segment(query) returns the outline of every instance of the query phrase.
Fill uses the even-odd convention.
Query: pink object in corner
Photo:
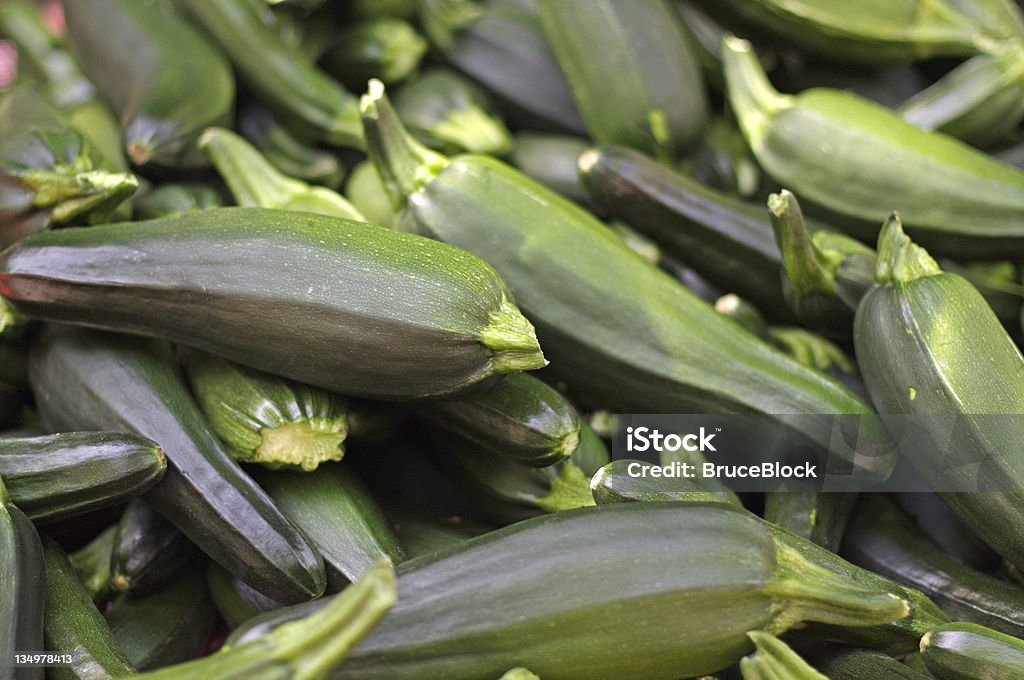
[[[0,40],[0,90],[5,90],[13,85],[16,77],[18,58],[17,51],[13,43],[5,40]]]

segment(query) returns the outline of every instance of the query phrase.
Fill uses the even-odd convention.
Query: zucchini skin
[[[134,500],[127,506],[118,524],[110,554],[110,575],[111,585],[114,590],[135,597],[148,594],[166,585],[195,556],[196,548],[178,528],[142,500]]]
[[[907,666],[886,654],[859,649],[833,650],[819,661],[812,655],[812,661],[817,661],[816,666],[832,680],[929,680],[927,676]]]
[[[300,601],[320,595],[326,583],[322,560],[297,529],[284,518],[271,501],[224,451],[205,423],[174,366],[167,348],[158,342],[66,327],[45,327],[30,353],[30,370],[36,402],[45,423],[53,429],[110,428],[136,432],[162,442],[168,457],[168,469],[162,481],[144,496],[145,501],[179,527],[200,549],[258,588],[284,601]]]
[[[341,185],[346,169],[333,153],[319,148],[278,120],[270,110],[259,105],[250,103],[241,107],[237,121],[237,128],[282,174],[313,184],[322,185],[335,190]]]
[[[449,396],[500,372],[541,367],[544,362],[531,327],[511,301],[511,295],[499,275],[483,261],[457,249],[417,237],[356,222],[304,213],[254,208],[220,208],[154,221],[45,233],[24,241],[0,256],[0,286],[15,308],[31,316],[161,337],[301,382],[356,396],[398,400]]]
[[[69,559],[85,589],[95,603],[99,604],[107,601],[111,585],[111,557],[117,525],[115,524],[108,527],[95,537],[88,543],[69,555]]]
[[[921,640],[922,657],[929,672],[938,680],[1016,680],[1024,674],[1024,641],[971,623],[953,623],[935,630]]]
[[[10,667],[16,652],[42,652],[44,648],[43,630],[45,590],[42,544],[30,520],[11,501],[2,479],[0,479],[0,584],[0,619],[3,623],[3,633],[0,637],[0,650],[5,665],[0,673],[4,680],[42,680],[43,668]]]
[[[595,503],[599,505],[628,502],[668,502],[672,501],[701,502],[726,502],[742,508],[742,504],[734,493],[728,490],[716,491],[697,480],[685,478],[667,478],[635,477],[629,474],[630,465],[637,463],[645,467],[648,463],[626,459],[618,459],[600,468],[592,477],[590,487]]]
[[[830,493],[782,491],[767,493],[764,514],[765,519],[833,552],[838,550],[857,499],[857,493]]]
[[[980,571],[992,573],[1002,564],[1002,558],[962,523],[948,506],[934,493],[904,492],[895,495],[894,499],[905,513],[915,521],[918,530],[944,553],[956,561]]]
[[[42,437],[0,439],[0,475],[5,479],[12,499],[33,521],[42,522],[57,520],[103,508],[117,505],[145,492],[161,480],[167,467],[166,457],[162,449],[153,442],[140,436],[116,433],[70,432]]]
[[[581,182],[578,166],[579,157],[592,146],[585,138],[563,135],[526,132],[516,136],[515,149],[511,157],[512,162],[521,172],[557,193],[578,203],[585,204],[589,201],[589,196]]]
[[[211,598],[219,614],[231,628],[237,628],[250,619],[263,613],[282,608],[281,604],[262,595],[247,585],[215,562],[210,562],[206,574],[207,587]]]
[[[140,221],[174,216],[189,212],[223,206],[224,200],[214,188],[199,184],[183,184],[163,184],[135,200],[133,204],[133,220]]]
[[[335,44],[324,53],[320,60],[326,71],[350,87],[362,88],[370,78],[378,77],[390,84],[396,84],[405,80],[416,72],[428,48],[428,43],[408,21],[394,18],[379,18],[353,22],[334,35]]]

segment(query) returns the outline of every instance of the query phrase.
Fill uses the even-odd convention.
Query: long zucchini
[[[15,653],[42,652],[45,591],[42,548],[39,537],[29,519],[13,504],[2,479],[0,479],[0,584],[0,615],[4,632],[0,637],[0,653],[4,666],[1,673],[6,680],[40,680],[43,676],[42,668],[24,667],[10,667],[15,661]]]
[[[116,591],[133,596],[145,595],[159,589],[175,578],[176,574],[190,562],[196,553],[195,545],[183,534],[181,530],[157,512],[145,501],[135,500],[127,506],[118,524],[110,555],[110,575],[111,587]]]
[[[921,641],[922,657],[929,672],[938,680],[1016,680],[1024,675],[1024,641],[975,624],[965,623],[954,623],[940,628],[924,636]]]
[[[256,587],[285,601],[299,601],[320,595],[326,583],[321,559],[300,533],[279,513],[270,500],[224,451],[206,425],[173,364],[166,347],[157,342],[65,327],[49,327],[35,340],[30,359],[30,370],[36,402],[45,421],[52,429],[107,428],[136,432],[162,442],[170,464],[162,481],[145,495],[146,502],[178,526],[199,548]]]

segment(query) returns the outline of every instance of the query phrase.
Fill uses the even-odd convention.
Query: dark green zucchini
[[[758,631],[752,631],[747,635],[755,645],[755,653],[740,660],[740,669],[744,680],[830,680],[817,671],[784,642],[771,634]]]
[[[818,668],[832,680],[928,680],[929,677],[907,666],[888,655],[867,650],[857,649],[831,649],[827,655],[822,655],[820,659],[816,656],[811,657]]]
[[[579,137],[546,133],[525,132],[516,136],[514,152],[511,157],[512,162],[521,172],[555,192],[578,203],[585,203],[590,199],[582,184],[578,164],[580,156],[590,147],[589,141]]]
[[[360,478],[344,464],[324,464],[314,472],[284,471],[255,471],[255,477],[283,514],[299,528],[323,556],[328,578],[328,592],[338,592],[349,582],[353,582],[381,558],[386,557],[397,563],[404,559],[403,551],[387,520]]]
[[[931,632],[922,638],[920,647],[925,664],[929,672],[938,680],[1017,680],[1024,675],[1024,641],[1017,638],[970,623],[953,623]]]
[[[0,474],[6,481],[12,500],[36,522],[57,520],[120,504],[147,491],[164,476],[167,463],[164,451],[149,439],[129,434],[94,432],[69,432],[45,437],[0,439]]]
[[[165,3],[124,0],[64,0],[69,42],[83,69],[118,116],[124,128],[124,142],[128,157],[137,165],[153,164],[166,167],[191,167],[204,164],[204,158],[195,150],[195,140],[205,127],[226,123],[232,114],[235,89],[234,78],[228,61]]]
[[[298,381],[357,396],[394,399],[441,397],[459,392],[498,373],[539,368],[545,364],[532,327],[515,306],[504,280],[484,261],[458,249],[415,236],[350,221],[297,212],[223,207],[150,222],[36,234],[0,256],[2,290],[17,310],[31,316],[162,337]]]
[[[256,485],[224,451],[206,425],[173,364],[167,348],[158,342],[64,327],[48,327],[35,341],[29,361],[36,403],[45,421],[52,429],[111,428],[136,432],[163,442],[170,463],[162,481],[145,495],[146,502],[177,525],[199,548],[256,587],[285,601],[299,601],[320,595],[326,583],[321,558]]]
[[[356,98],[333,79],[314,65],[301,51],[286,42],[260,18],[262,0],[179,0],[197,24],[214,39],[229,57],[249,87],[266,102],[315,132],[318,137],[333,144],[362,147]]]
[[[113,636],[108,625],[79,580],[64,550],[53,540],[43,537],[42,551],[45,568],[45,617],[44,634],[46,652],[70,656],[71,664],[47,668],[47,677],[56,680],[80,680],[84,678],[105,678],[130,676],[137,674]]]
[[[738,497],[730,491],[715,491],[705,486],[699,478],[683,477],[679,471],[673,477],[654,476],[650,474],[655,466],[646,462],[627,459],[618,459],[599,469],[590,479],[590,489],[596,504],[601,505],[626,502],[662,502],[675,501],[698,502],[723,502],[742,507]]]
[[[242,134],[283,174],[303,181],[336,189],[341,185],[345,170],[338,158],[332,153],[318,148],[300,134],[286,126],[267,108],[253,103],[242,107],[237,117],[237,130]]]
[[[764,519],[834,552],[838,550],[857,499],[857,493],[827,493],[792,491],[777,491],[766,494]]]
[[[195,545],[183,534],[181,530],[157,512],[144,501],[136,500],[127,506],[118,524],[110,556],[110,579],[113,590],[135,597],[148,594],[163,587],[171,580],[190,562],[196,553]]]
[[[371,161],[365,159],[355,167],[347,179],[345,195],[349,201],[365,218],[369,223],[392,228],[398,225],[398,214],[382,184],[375,167]]]
[[[976,623],[1016,637],[1024,636],[1024,590],[998,578],[958,563],[933,545],[891,501],[879,496],[869,496],[862,501],[844,539],[842,554],[854,563],[924,592],[953,620]]]
[[[187,661],[197,656],[213,623],[214,609],[206,588],[205,571],[200,563],[194,562],[164,588],[144,597],[123,596],[115,600],[105,616],[114,638],[123,650],[130,663],[141,672]]]
[[[379,82],[371,82],[371,93],[363,98],[364,124],[369,151],[391,196],[404,206],[402,227],[430,235],[484,257],[504,275],[520,303],[533,320],[553,360],[554,378],[566,382],[579,407],[594,406],[635,413],[754,412],[773,414],[871,414],[870,408],[841,385],[799,364],[745,331],[628,249],[615,234],[587,212],[493,158],[469,155],[448,159],[419,145],[402,127]],[[885,432],[870,418],[858,418],[864,427],[854,454],[833,445],[833,453],[883,478],[895,462]],[[808,438],[826,442],[812,417],[801,418]]]
[[[472,537],[486,532],[490,527],[468,522],[457,516],[446,517],[423,512],[423,510],[387,508],[386,512],[394,527],[395,534],[398,539],[407,558],[412,559],[444,550],[460,544]]]
[[[219,193],[211,187],[200,184],[163,184],[134,200],[133,220],[147,220],[178,215],[198,210],[202,210],[222,206],[224,202]]]
[[[3,633],[0,637],[0,654],[4,664],[2,674],[5,680],[40,680],[43,676],[43,669],[38,667],[13,667],[16,653],[42,652],[44,648],[43,632],[45,589],[42,546],[38,535],[29,519],[12,503],[2,479],[0,479],[0,584],[0,619],[3,623]]]
[[[713,119],[704,139],[691,158],[680,166],[698,182],[734,196],[749,200],[755,199],[760,193],[764,178],[760,168],[751,153],[743,135],[732,117],[718,116]]]
[[[1008,414],[1024,414],[1024,358],[977,290],[962,277],[942,271],[931,257],[904,234],[898,217],[888,220],[879,238],[877,284],[862,301],[856,316],[855,344],[864,380],[879,412],[925,417],[937,414],[956,419],[957,428],[922,427],[918,436],[901,438],[900,449],[920,475],[969,528],[1011,563],[1024,564],[1024,466],[1019,442],[1022,436],[1021,419]],[[975,489],[985,493],[953,493],[965,483],[961,465],[983,461],[971,478]],[[1002,419],[986,414],[1006,414]]]
[[[992,572],[1001,564],[1002,558],[959,520],[955,513],[934,493],[917,492],[894,493],[893,498],[905,513],[914,519],[919,530],[936,546],[944,553],[956,561],[983,572]]]
[[[79,579],[87,592],[94,602],[98,604],[106,601],[111,589],[111,557],[117,528],[116,524],[110,526],[86,544],[69,555],[69,559]]]
[[[335,43],[322,57],[320,62],[324,69],[347,86],[361,89],[370,78],[377,77],[389,84],[396,84],[405,80],[415,73],[428,48],[427,41],[405,20],[393,18],[379,18],[352,23],[342,28],[334,37]]]
[[[580,419],[575,409],[559,392],[538,379],[526,374],[511,374],[487,392],[462,399],[445,401],[419,407],[416,412],[420,418],[458,438],[466,440],[494,454],[527,466],[542,467],[554,464],[571,456],[578,446],[580,438]]]
[[[281,608],[283,605],[262,595],[245,584],[215,562],[210,562],[206,572],[206,581],[210,596],[217,611],[230,628],[235,628],[257,615]]]

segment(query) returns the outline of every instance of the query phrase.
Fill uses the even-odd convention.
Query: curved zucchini
[[[694,49],[677,13],[668,0],[647,0],[641,3],[618,0],[537,0],[541,24],[565,75],[590,137],[600,144],[619,144],[639,149],[663,159],[673,159],[695,144],[702,135],[709,119],[708,98]]]
[[[838,550],[857,499],[857,493],[826,493],[791,491],[779,491],[766,494],[764,518],[769,521],[833,552]]]
[[[546,364],[531,326],[515,306],[503,280],[486,262],[458,249],[415,236],[355,222],[305,213],[224,207],[156,221],[39,234],[0,255],[0,283],[15,309],[31,316],[162,337],[301,382],[352,395],[386,399],[421,399],[453,395],[499,373],[538,368]]]
[[[312,144],[303,136],[279,121],[269,109],[254,103],[242,107],[237,118],[237,130],[265,156],[284,175],[310,183],[337,189],[341,184],[345,170],[337,156]]]
[[[831,650],[827,656],[823,655],[816,665],[832,680],[877,680],[881,679],[892,680],[929,680],[929,677],[907,666],[888,655],[861,649]]]
[[[6,481],[12,500],[34,521],[51,521],[81,514],[122,503],[145,492],[162,479],[167,465],[164,451],[150,440],[135,435],[97,432],[70,432],[45,437],[0,439],[0,474]]]
[[[615,234],[587,212],[493,158],[469,155],[447,159],[419,145],[402,127],[379,82],[371,82],[371,92],[363,98],[364,124],[370,154],[391,196],[405,205],[401,224],[484,257],[507,279],[519,302],[536,325],[559,377],[569,385],[579,404],[636,413],[753,412],[772,414],[871,414],[870,408],[841,385],[799,364],[745,331],[628,249]],[[868,418],[859,419],[865,427],[855,452],[832,450],[872,475],[887,476],[894,461],[885,433]],[[813,417],[801,418],[807,438],[826,442]]]
[[[124,0],[62,0],[67,22],[69,43],[86,73],[121,120],[124,130],[124,142],[128,157],[137,165],[153,164],[168,167],[192,167],[204,164],[202,156],[195,151],[195,140],[205,127],[226,123],[232,114],[235,90],[234,78],[227,60],[165,3]]]
[[[579,137],[546,133],[525,132],[515,136],[515,148],[511,157],[512,164],[524,174],[557,193],[579,203],[587,203],[589,197],[582,184],[578,164],[579,158],[591,146],[588,141]]]
[[[919,415],[940,414],[958,419],[955,431],[942,433],[942,428],[922,428],[919,436],[901,438],[900,449],[920,475],[967,526],[1011,563],[1024,564],[1024,467],[1018,442],[1024,435],[1016,418],[991,419],[984,414],[1024,414],[1024,358],[977,290],[962,277],[942,271],[930,256],[903,233],[898,217],[888,220],[879,238],[878,283],[862,301],[857,313],[854,340],[863,376],[873,401],[881,413]],[[986,492],[973,494],[953,493],[964,481],[961,466],[969,461],[985,461],[976,471],[976,488]]]
[[[676,501],[699,502],[723,502],[743,507],[736,495],[729,490],[717,491],[702,484],[700,480],[683,477],[654,477],[649,475],[651,465],[642,461],[618,459],[599,469],[590,479],[590,489],[596,504],[601,505],[626,502],[663,502]]]
[[[206,425],[162,343],[65,327],[49,327],[37,338],[30,356],[30,370],[36,402],[44,420],[52,429],[109,428],[136,432],[162,442],[170,463],[162,481],[145,495],[146,502],[178,526],[199,548],[256,587],[285,601],[300,601],[320,595],[326,582],[321,558],[256,485],[223,450]]]
[[[133,219],[137,221],[170,217],[194,211],[223,206],[224,202],[219,193],[211,187],[200,184],[162,184],[134,201]]]
[[[742,659],[739,665],[744,680],[830,680],[817,671],[795,652],[784,642],[773,635],[758,631],[753,631],[747,634],[756,647],[755,653]]]
[[[135,500],[127,506],[118,524],[110,556],[110,580],[113,589],[133,597],[148,594],[166,585],[183,568],[191,561],[196,552],[196,548],[175,525],[154,510],[145,501]]]
[[[43,668],[11,667],[16,653],[41,652],[45,649],[43,633],[45,590],[42,548],[39,537],[29,519],[12,503],[2,479],[0,479],[0,584],[0,615],[4,632],[0,637],[0,658],[4,659],[3,677],[7,680],[40,680],[43,676]]]
[[[955,623],[939,628],[923,637],[920,644],[922,657],[929,672],[938,680],[1016,680],[1024,675],[1024,641],[971,623]]]
[[[117,524],[109,526],[88,543],[69,555],[69,559],[79,579],[94,602],[98,604],[106,602],[111,586],[111,555],[117,528]]]
[[[398,226],[398,216],[372,162],[365,159],[355,166],[347,180],[345,194],[350,203],[364,216],[369,223],[393,228]]]
[[[462,439],[521,464],[534,467],[545,467],[572,456],[580,441],[580,419],[574,408],[562,395],[542,381],[527,374],[512,374],[488,391],[459,400],[446,401],[419,407],[416,411],[420,418]]]
[[[396,84],[403,81],[415,73],[428,48],[427,42],[408,21],[394,18],[378,18],[353,23],[341,29],[334,37],[335,45],[326,51],[320,60],[324,69],[350,87],[362,88],[370,78],[377,77],[389,84]]]

